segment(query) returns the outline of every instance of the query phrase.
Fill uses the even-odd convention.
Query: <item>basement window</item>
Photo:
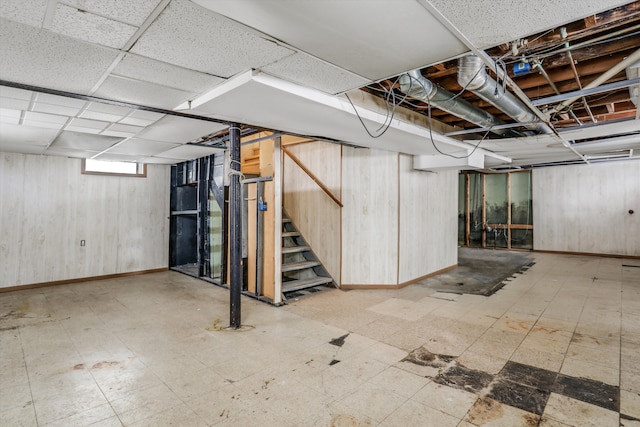
[[[106,161],[91,159],[82,159],[82,173],[85,174],[120,176],[142,177],[146,177],[146,164],[132,162],[114,161]]]

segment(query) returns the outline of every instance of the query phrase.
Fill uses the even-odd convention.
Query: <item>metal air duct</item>
[[[459,59],[458,74],[458,82],[461,86],[477,95],[477,96],[498,108],[518,122],[527,123],[538,121],[538,117],[534,114],[513,94],[505,90],[505,88],[488,75],[484,63],[481,58],[475,55],[468,55]],[[526,124],[525,126],[529,129],[542,133],[548,134],[553,132],[546,123]]]
[[[491,114],[474,106],[470,103],[448,91],[436,85],[422,75],[419,70],[414,70],[401,76],[399,82],[401,91],[412,98],[424,101],[429,103],[433,106],[477,125],[488,128],[494,126],[500,125],[505,123]],[[508,130],[493,130],[492,132],[502,135],[513,135],[513,132]]]

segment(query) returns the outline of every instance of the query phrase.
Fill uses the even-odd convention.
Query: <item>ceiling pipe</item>
[[[639,60],[640,60],[640,49],[638,49],[629,56],[601,75],[582,89],[585,90],[596,88],[604,83]],[[579,96],[567,99],[552,109],[556,112],[561,112],[577,100],[581,98]]]
[[[533,68],[538,70],[543,77],[545,78],[549,85],[556,94],[560,95],[561,93],[549,75],[543,67],[541,61],[537,60],[533,60]],[[572,110],[569,113],[576,123],[580,126],[584,125],[583,124]],[[588,106],[585,102],[585,107],[588,108]],[[579,80],[578,83],[581,87]]]
[[[424,101],[435,107],[475,124],[487,128],[491,128],[505,123],[491,114],[475,106],[443,88],[436,85],[422,75],[419,70],[413,70],[401,76],[399,82],[401,91],[412,98]],[[492,129],[491,132],[501,135],[514,135],[513,131],[506,129]]]
[[[461,86],[475,94],[482,99],[498,108],[518,122],[524,123],[537,121],[538,117],[533,113],[515,96],[509,92],[501,85],[488,75],[483,60],[479,57],[473,54],[459,58],[458,75],[458,82]],[[537,123],[524,126],[530,129],[542,133],[548,134],[553,132],[546,123]]]

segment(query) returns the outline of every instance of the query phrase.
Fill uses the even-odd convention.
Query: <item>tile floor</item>
[[[624,267],[639,260],[535,254],[536,264],[490,297],[436,292],[418,284],[399,290],[348,291],[333,290],[292,301],[280,309],[243,297],[243,324],[255,326],[242,332],[224,331],[215,326],[228,323],[228,294],[224,289],[172,272],[0,294],[0,426],[253,426],[415,426],[454,427],[493,426],[596,427],[640,426],[640,267]]]

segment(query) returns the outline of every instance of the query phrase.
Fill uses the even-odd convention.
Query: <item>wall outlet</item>
[[[86,242],[84,241],[86,240],[81,240],[80,242],[80,246],[83,247],[84,247]]]

